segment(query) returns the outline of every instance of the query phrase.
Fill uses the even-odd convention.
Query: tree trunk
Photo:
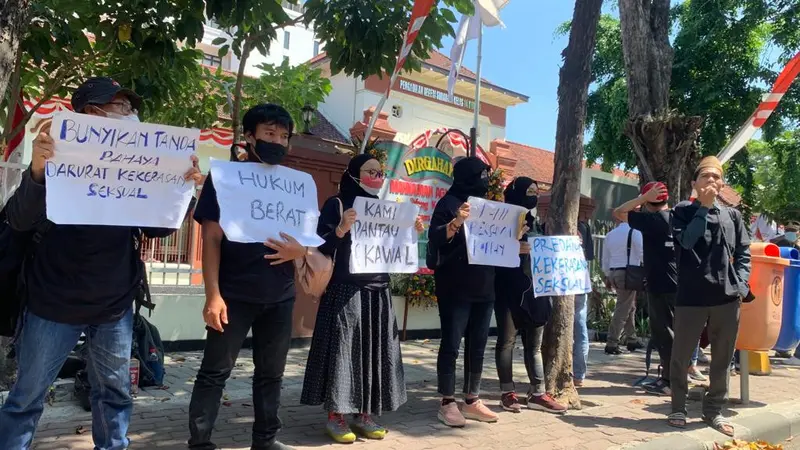
[[[546,219],[546,228],[551,235],[576,235],[580,196],[580,179],[584,144],[583,139],[585,129],[588,89],[591,78],[591,63],[596,41],[597,27],[600,15],[602,0],[576,0],[568,46],[563,53],[564,62],[560,72],[558,95],[559,108],[556,133],[554,181],[551,191],[551,200]],[[564,296],[555,299],[552,318],[546,328],[543,349],[545,364],[545,379],[548,392],[562,403],[580,409],[580,399],[572,381],[572,353],[574,310],[574,296]]]
[[[250,37],[244,39],[234,91],[233,96],[234,94],[233,110],[231,112],[231,116],[233,135],[233,143],[236,144],[241,142],[241,118],[242,88],[246,63],[251,53],[252,47]]]
[[[30,0],[7,0],[0,9],[0,99],[4,99],[10,78],[14,70],[16,57],[26,25],[30,3]]]
[[[688,197],[686,190],[687,180],[683,173],[691,155],[697,154],[697,142],[702,124],[702,118],[696,116],[688,117],[669,110],[669,99],[673,52],[669,42],[669,12],[670,0],[619,0],[620,20],[628,96],[629,120],[625,127],[625,133],[632,141],[642,182],[661,181],[667,184],[671,202],[676,202]]]

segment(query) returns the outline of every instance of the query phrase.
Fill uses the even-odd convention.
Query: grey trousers
[[[691,307],[679,306],[675,308],[674,326],[675,334],[671,358],[672,413],[686,413],[686,403],[688,391],[687,375],[692,356],[704,327],[707,322],[709,342],[711,347],[710,386],[703,399],[702,409],[704,417],[712,418],[720,414],[727,399],[730,379],[730,367],[738,332],[741,302],[737,300],[723,305],[710,307]]]
[[[618,346],[623,333],[630,340],[636,340],[635,316],[636,306],[636,291],[629,290],[625,289],[625,270],[616,270],[611,273],[610,281],[616,292],[617,296],[617,300],[614,313],[608,331],[607,346],[612,347]]]

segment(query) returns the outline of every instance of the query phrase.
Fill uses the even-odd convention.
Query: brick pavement
[[[437,342],[415,341],[403,345],[409,401],[399,412],[385,414],[381,421],[392,431],[384,441],[356,442],[368,449],[506,449],[575,449],[582,450],[617,448],[674,433],[663,420],[668,410],[668,399],[646,396],[631,385],[643,375],[643,353],[611,357],[603,354],[601,345],[593,344],[590,359],[590,374],[585,387],[580,390],[584,408],[560,417],[536,411],[524,411],[520,414],[503,413],[497,424],[470,423],[462,430],[446,428],[436,421],[435,365]],[[144,391],[137,399],[135,412],[131,427],[132,449],[184,449],[187,436],[187,407],[194,375],[199,364],[199,353],[185,353],[170,356],[167,379],[170,389]],[[301,406],[299,400],[306,349],[292,349],[287,366],[282,413],[285,427],[280,436],[281,440],[300,449],[336,446],[323,433],[325,415],[321,408]],[[215,433],[215,441],[225,449],[248,449],[253,412],[249,400],[252,365],[249,351],[243,351],[226,394]],[[48,410],[43,420],[34,446],[35,450],[72,449],[92,449],[89,415],[69,407],[55,407]],[[765,410],[766,405],[800,400],[800,370],[775,365],[773,374],[768,377],[751,376],[751,404],[745,407],[733,405],[727,415],[743,417]],[[492,406],[496,405],[499,396],[493,356],[494,340],[488,345],[484,390],[484,399]],[[688,430],[704,428],[700,421],[699,401],[689,403],[690,419]],[[518,347],[514,370],[518,380],[525,380],[521,351]],[[732,379],[731,396],[738,399],[738,376]]]

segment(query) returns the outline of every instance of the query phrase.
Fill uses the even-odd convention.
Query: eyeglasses
[[[133,108],[131,104],[126,102],[110,102],[106,105],[114,105],[118,109],[121,114],[127,115],[134,114],[138,114],[137,109]]]
[[[363,169],[360,171],[364,172],[370,176],[376,178],[384,178],[385,176],[384,172],[380,170],[372,169]]]

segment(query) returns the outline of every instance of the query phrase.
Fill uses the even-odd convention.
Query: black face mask
[[[257,140],[255,146],[254,153],[261,162],[272,165],[276,165],[281,163],[285,157],[288,151],[287,147],[280,144],[261,140]]]
[[[476,197],[484,197],[488,193],[489,187],[489,178],[481,178],[476,180],[472,180],[468,183],[464,183],[467,189],[470,194]]]
[[[535,196],[526,196],[525,203],[524,207],[528,209],[533,209],[537,206],[538,202],[538,196],[533,195]]]

